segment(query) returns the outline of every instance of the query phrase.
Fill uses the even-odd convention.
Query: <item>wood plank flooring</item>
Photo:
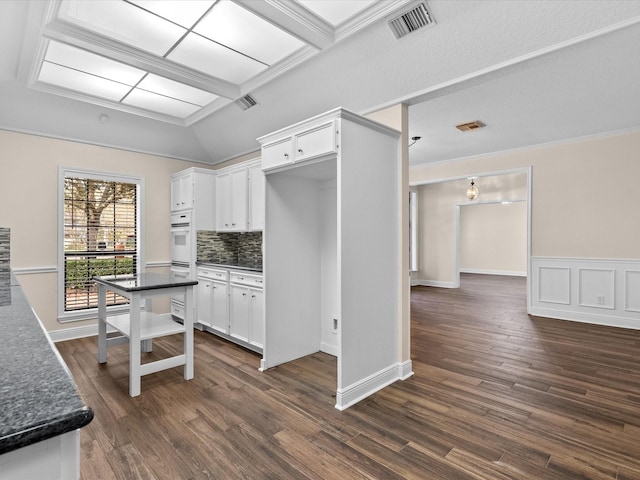
[[[257,355],[206,333],[196,332],[195,379],[184,381],[180,367],[143,377],[140,397],[128,397],[128,346],[110,347],[107,365],[96,364],[96,338],[73,340],[56,344],[75,377],[81,395],[95,413],[94,421],[81,431],[81,479],[412,479],[640,479],[640,332],[526,316],[525,278],[462,274],[461,289],[413,287],[411,301],[413,378],[398,382],[343,412],[335,410],[336,360],[322,352],[260,373]],[[156,339],[149,361],[181,350],[181,336]]]

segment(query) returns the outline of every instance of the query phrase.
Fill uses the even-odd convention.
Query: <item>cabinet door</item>
[[[231,209],[229,204],[231,197],[231,179],[230,174],[224,174],[216,177],[216,231],[227,231],[231,229]]]
[[[333,120],[331,122],[301,133],[296,136],[296,144],[295,161],[301,161],[336,151],[336,133]]]
[[[248,341],[249,333],[249,295],[248,288],[231,284],[230,289],[230,335],[246,342]]]
[[[210,326],[214,329],[226,334],[229,334],[229,285],[225,282],[212,282],[212,318]]]
[[[292,140],[291,136],[286,138],[263,146],[261,150],[262,168],[265,171],[292,163],[294,159],[292,149]]]
[[[211,327],[212,313],[212,299],[211,295],[212,289],[212,282],[204,278],[198,277],[197,296],[197,322]]]
[[[230,210],[230,230],[237,231],[246,231],[248,227],[247,219],[248,197],[248,193],[247,168],[242,168],[241,170],[230,172],[230,185],[231,183],[229,204]]]
[[[249,230],[264,230],[265,206],[265,176],[259,163],[249,168]]]
[[[261,347],[263,347],[264,341],[264,296],[262,290],[254,289],[249,289],[250,318],[249,333],[249,340],[251,344]]]
[[[171,181],[171,211],[193,208],[193,197],[194,193],[193,186],[193,176],[191,174],[173,178]]]

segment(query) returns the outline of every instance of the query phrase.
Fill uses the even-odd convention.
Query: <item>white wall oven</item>
[[[180,265],[188,267],[193,258],[192,245],[191,215],[189,211],[184,213],[174,214],[171,217],[171,261],[172,265]]]

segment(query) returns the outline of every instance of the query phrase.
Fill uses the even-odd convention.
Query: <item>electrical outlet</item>
[[[604,295],[600,295],[596,296],[597,305],[604,305],[605,303],[605,296]]]
[[[333,330],[334,332],[337,331],[338,327],[338,319],[334,317],[333,320]]]

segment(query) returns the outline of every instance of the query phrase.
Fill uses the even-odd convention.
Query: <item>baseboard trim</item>
[[[98,325],[97,324],[90,325],[67,328],[47,332],[54,343],[64,341],[81,338],[96,336],[98,335]],[[108,332],[115,331],[108,326]]]
[[[339,351],[338,352],[338,347],[335,345],[330,344],[326,343],[321,343],[321,346],[320,351],[336,357],[338,357]]]
[[[485,275],[494,275],[509,276],[526,277],[528,272],[514,271],[490,270],[482,269],[460,268],[460,273],[480,274]]]
[[[532,307],[529,313],[533,316],[543,317],[576,322],[614,327],[640,330],[640,320],[629,318],[615,316],[572,311],[556,309],[548,309],[537,307]]]
[[[407,367],[411,371],[411,365],[407,366],[405,362],[391,365],[343,389],[339,389],[336,393],[336,403],[335,408],[342,411],[398,380],[403,379],[403,374],[408,375],[405,371]]]
[[[448,282],[432,280],[412,279],[411,282],[411,286],[427,286],[445,288],[456,288],[454,282]]]

